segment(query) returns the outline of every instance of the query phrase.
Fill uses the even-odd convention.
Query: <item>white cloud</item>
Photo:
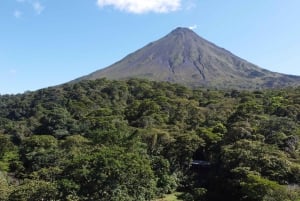
[[[45,8],[40,2],[36,1],[37,2],[32,3],[32,5],[36,13],[39,15],[42,13]]]
[[[196,24],[192,26],[187,27],[190,28],[188,29],[194,30],[198,28],[198,26]]]
[[[97,0],[97,5],[101,8],[107,6],[111,6],[122,11],[138,14],[150,12],[161,13],[166,13],[178,10],[181,6],[181,0]]]
[[[15,10],[13,13],[14,17],[17,18],[21,18],[22,14],[22,12],[18,10]]]
[[[190,1],[186,1],[184,6],[187,11],[188,9],[188,11],[193,9],[197,7],[196,4],[197,3],[193,0],[188,0]]]

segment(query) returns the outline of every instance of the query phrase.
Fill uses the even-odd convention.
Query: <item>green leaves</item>
[[[273,199],[294,200],[298,197],[297,190],[300,183],[300,153],[299,149],[300,125],[300,89],[295,89],[260,91],[231,91],[226,92],[209,89],[198,89],[192,90],[176,84],[154,82],[136,79],[124,81],[112,81],[101,79],[45,89],[15,96],[0,96],[0,169],[1,173],[0,200],[36,200],[39,195],[42,199],[75,200],[130,200],[150,200],[165,193],[170,193],[176,190],[182,190],[186,199],[215,201],[222,200],[261,200],[268,201]],[[195,167],[190,165],[193,160],[209,161],[210,167]],[[295,189],[285,188],[293,185]]]
[[[0,171],[0,200],[6,201],[11,192],[11,187],[10,187],[5,175],[4,176],[3,172]]]
[[[16,187],[11,193],[8,199],[8,201],[24,201],[45,200],[56,200],[56,199],[58,195],[58,191],[55,185],[55,184],[49,182],[34,180],[27,180],[22,184]]]
[[[5,172],[9,171],[10,167],[10,165],[13,161],[18,160],[18,151],[16,146],[12,143],[8,137],[9,136],[1,135],[0,136],[0,171],[5,171]]]
[[[154,175],[149,162],[145,157],[140,155],[137,153],[127,152],[124,148],[113,146],[109,147],[103,147],[94,150],[87,155],[86,155],[74,160],[66,170],[67,177],[72,181],[73,180],[80,188],[78,194],[91,200],[138,200],[149,199],[153,197],[155,192],[155,182]]]
[[[264,176],[269,178],[273,180],[279,181],[283,184],[289,181],[289,175],[292,173],[290,168],[292,163],[288,161],[284,153],[276,149],[275,147],[266,145],[261,142],[255,141],[244,140],[240,140],[231,145],[223,146],[221,154],[221,159],[226,169],[233,169],[237,167],[248,167],[251,171],[255,171],[262,174]]]

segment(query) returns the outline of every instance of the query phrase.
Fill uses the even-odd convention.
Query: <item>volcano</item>
[[[198,35],[193,31],[187,28],[177,28],[164,37],[154,42],[150,43],[144,47],[130,54],[121,60],[107,67],[94,72],[77,80],[105,78],[109,79],[118,80],[133,78],[140,78],[158,81],[165,81],[177,83],[192,87],[198,87],[242,89],[282,88],[283,87],[300,85],[300,76],[287,75],[269,71],[251,63],[235,55],[229,51],[214,44],[206,40]]]

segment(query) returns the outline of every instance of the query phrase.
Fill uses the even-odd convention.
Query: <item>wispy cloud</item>
[[[15,69],[11,69],[7,72],[11,75],[16,75],[17,74],[17,70]]]
[[[166,13],[174,11],[179,10],[181,6],[181,0],[97,0],[97,5],[101,8],[107,6],[111,6],[119,10],[137,14],[147,13],[149,12],[162,13]]]
[[[33,8],[38,15],[39,15],[44,11],[45,7],[38,1],[32,3]]]
[[[188,28],[192,30],[194,30],[198,28],[198,26],[196,24],[188,27]]]
[[[36,0],[15,0],[19,3],[25,3],[23,4],[31,7],[32,7],[34,11],[37,15],[40,15],[45,9],[45,7],[40,1]],[[17,18],[21,16],[22,12],[18,10],[17,9],[14,13],[14,16]]]
[[[186,1],[184,5],[186,11],[187,10],[191,10],[197,7],[196,4],[195,0],[189,0],[187,1]]]
[[[17,18],[21,18],[22,14],[22,12],[18,10],[15,10],[13,13],[14,17]]]

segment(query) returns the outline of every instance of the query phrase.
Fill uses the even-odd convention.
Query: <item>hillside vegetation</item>
[[[291,88],[283,90],[247,91],[221,91],[202,89],[192,90],[176,84],[132,79],[125,81],[109,81],[104,78],[93,81],[86,81],[15,95],[0,95],[0,200],[7,201],[65,200],[100,201],[133,201],[156,200],[176,191],[182,192],[178,199],[189,201],[222,201],[226,200],[241,201],[295,201],[300,199],[300,159],[299,155],[300,117],[300,88]],[[192,165],[193,160],[209,162],[207,166]]]

